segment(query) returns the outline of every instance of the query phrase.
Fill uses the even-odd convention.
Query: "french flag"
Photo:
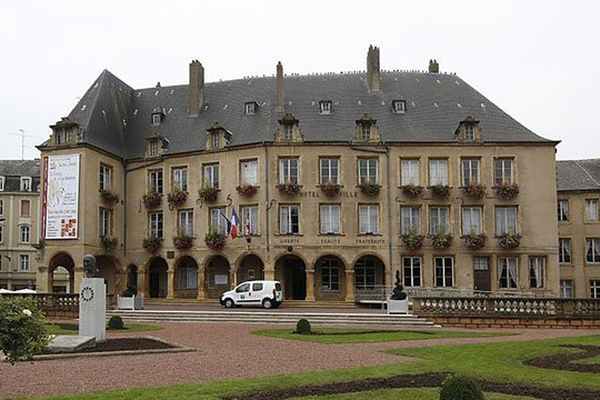
[[[232,239],[236,238],[238,234],[238,229],[240,222],[240,220],[236,210],[233,206],[232,209],[232,214],[230,222],[231,224],[230,232]]]

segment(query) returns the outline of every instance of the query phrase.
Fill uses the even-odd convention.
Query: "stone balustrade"
[[[79,310],[79,293],[36,293],[34,294],[3,294],[2,297],[28,297],[32,298],[37,306],[48,319],[63,319],[77,318]]]

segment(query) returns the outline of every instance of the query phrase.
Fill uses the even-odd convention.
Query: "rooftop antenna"
[[[11,135],[16,136],[20,136],[21,138],[21,160],[24,160],[24,155],[25,141],[25,137],[31,137],[33,136],[25,135],[24,129],[19,129],[19,132],[21,133],[16,134],[16,133]]]

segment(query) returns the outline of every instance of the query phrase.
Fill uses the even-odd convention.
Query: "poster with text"
[[[80,158],[79,154],[48,156],[44,163],[45,167],[44,174],[45,181],[44,186],[44,210],[45,239],[76,239],[78,236],[78,209],[79,187],[79,170]]]

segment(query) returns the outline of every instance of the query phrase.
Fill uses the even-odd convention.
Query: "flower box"
[[[194,242],[194,238],[190,236],[186,235],[180,235],[173,238],[173,243],[175,248],[181,250],[183,250],[188,249],[192,247]]]
[[[162,199],[162,195],[159,193],[155,191],[151,191],[143,195],[143,202],[146,209],[154,209],[161,205]]]
[[[462,192],[467,196],[474,199],[480,199],[484,198],[486,194],[486,190],[485,186],[481,184],[472,183],[462,187]]]
[[[182,204],[186,202],[188,194],[186,191],[175,189],[167,195],[167,200],[170,206],[174,207],[179,206]]]
[[[463,236],[464,243],[466,247],[472,250],[477,250],[482,248],[486,246],[487,240],[487,236],[483,233],[478,234],[476,233],[471,233]]]
[[[409,185],[405,185],[401,186],[402,193],[406,196],[411,198],[415,198],[421,195],[422,194],[424,189],[423,186],[408,184]]]
[[[139,297],[134,295],[130,297],[124,297],[117,295],[117,309],[124,310],[139,310],[144,308],[144,300],[143,296]]]
[[[520,246],[521,235],[508,233],[503,235],[498,238],[498,245],[502,248],[506,250],[511,250],[516,248]]]
[[[302,187],[302,186],[295,182],[287,181],[287,182],[280,184],[277,186],[280,191],[288,195],[297,195],[300,191]]]
[[[320,186],[321,190],[325,195],[327,197],[334,197],[338,195],[340,190],[341,186],[330,181]]]
[[[405,245],[411,250],[417,250],[421,248],[423,244],[424,240],[424,236],[414,233],[408,233],[410,234],[402,235],[402,239]]]
[[[444,249],[448,248],[452,245],[453,237],[450,233],[441,232],[439,233],[430,235],[430,237],[432,241],[432,246],[435,248],[440,249]]]
[[[243,185],[237,187],[236,189],[239,194],[246,197],[251,197],[255,195],[258,189],[258,187],[254,185],[246,184],[241,184]]]
[[[408,314],[409,312],[409,302],[408,298],[404,300],[396,300],[388,299],[387,304],[387,310],[388,314]]]
[[[144,239],[142,244],[143,248],[147,250],[148,252],[153,253],[155,252],[161,247],[162,243],[162,238],[150,237]]]
[[[519,193],[520,189],[518,184],[514,183],[510,184],[508,183],[504,183],[495,187],[497,197],[504,200],[510,200],[515,198]]]
[[[205,236],[205,243],[210,249],[214,251],[218,251],[222,250],[225,245],[226,240],[227,236],[225,234],[217,233],[210,233]]]
[[[102,236],[100,239],[102,246],[106,251],[111,251],[117,247],[118,241],[115,237],[108,235],[105,236]]]
[[[359,185],[360,190],[365,194],[365,195],[374,197],[375,196],[379,195],[381,189],[381,185],[378,184],[373,182],[364,182]]]
[[[102,201],[106,204],[111,206],[119,202],[119,196],[116,194],[110,191],[106,190],[100,190],[100,194]]]
[[[445,199],[449,197],[450,193],[450,187],[447,185],[434,185],[430,187],[430,189],[434,197],[438,199]]]
[[[208,203],[212,203],[216,201],[218,194],[218,188],[210,186],[203,186],[198,192],[199,197],[204,201]]]

